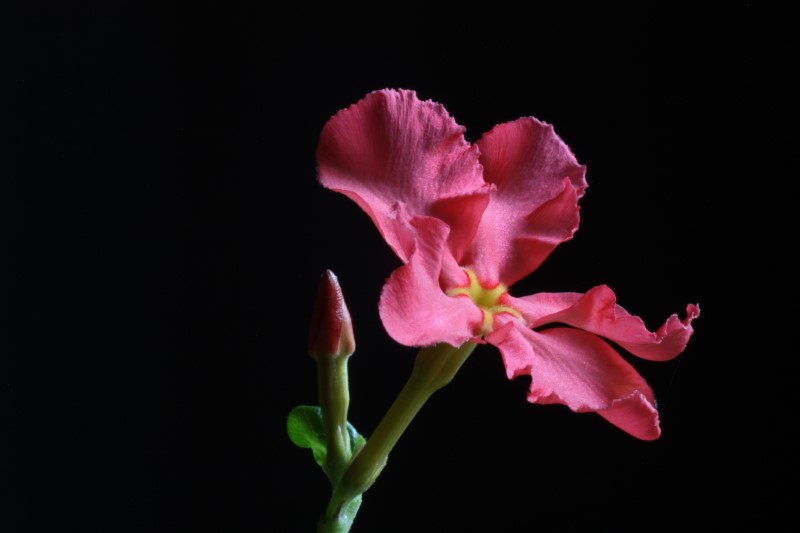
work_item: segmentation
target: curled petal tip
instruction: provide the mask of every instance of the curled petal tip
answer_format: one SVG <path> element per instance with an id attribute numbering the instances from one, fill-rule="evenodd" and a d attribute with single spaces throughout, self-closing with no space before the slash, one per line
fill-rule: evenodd
<path id="1" fill-rule="evenodd" d="M 608 408 L 597 411 L 601 416 L 627 433 L 639 439 L 646 441 L 652 441 L 658 439 L 661 434 L 659 415 L 652 394 L 636 390 L 625 397 L 616 399 L 611 402 Z"/>
<path id="2" fill-rule="evenodd" d="M 321 279 L 316 301 L 312 315 L 309 336 L 309 354 L 316 359 L 323 357 L 347 357 L 355 351 L 355 341 L 350 314 L 345 302 L 337 277 L 332 271 L 326 270 Z"/>

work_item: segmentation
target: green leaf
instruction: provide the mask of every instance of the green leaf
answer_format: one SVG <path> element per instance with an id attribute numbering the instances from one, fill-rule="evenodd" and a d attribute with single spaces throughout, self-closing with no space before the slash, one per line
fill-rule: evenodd
<path id="1" fill-rule="evenodd" d="M 317 406 L 298 406 L 289 413 L 287 421 L 287 432 L 291 441 L 298 447 L 311 449 L 313 455 L 316 462 L 327 474 L 326 463 L 327 446 L 321 408 Z"/>
<path id="2" fill-rule="evenodd" d="M 326 462 L 327 450 L 327 442 L 321 407 L 316 406 L 298 406 L 289 413 L 287 421 L 287 432 L 290 439 L 297 447 L 311 449 L 312 453 L 317 464 L 328 474 Z M 355 454 L 366 443 L 366 439 L 348 421 L 347 428 L 350 441 L 351 454 Z"/>
<path id="3" fill-rule="evenodd" d="M 350 422 L 347 422 L 347 428 L 350 440 L 351 451 L 354 455 L 367 442 L 366 438 L 361 435 Z"/>

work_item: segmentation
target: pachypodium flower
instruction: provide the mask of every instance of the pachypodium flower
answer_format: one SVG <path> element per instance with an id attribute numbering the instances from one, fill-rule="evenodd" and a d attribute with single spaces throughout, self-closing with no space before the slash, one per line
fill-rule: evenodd
<path id="1" fill-rule="evenodd" d="M 576 412 L 595 412 L 635 437 L 651 441 L 661 434 L 652 388 L 605 340 L 610 340 L 636 356 L 653 361 L 668 361 L 683 351 L 693 331 L 690 322 L 700 314 L 698 305 L 687 305 L 685 320 L 673 314 L 655 333 L 648 330 L 642 321 L 617 305 L 614 293 L 606 286 L 598 286 L 585 293 L 541 293 L 520 297 L 510 296 L 509 287 L 536 269 L 558 244 L 571 239 L 579 224 L 579 200 L 586 189 L 585 170 L 551 126 L 531 117 L 497 125 L 474 145 L 464 140 L 463 130 L 439 103 L 419 100 L 413 91 L 381 89 L 332 117 L 323 129 L 317 155 L 320 183 L 351 198 L 367 213 L 404 265 L 393 271 L 382 291 L 379 308 L 386 331 L 400 344 L 421 347 L 443 342 L 457 347 L 468 341 L 489 342 L 500 350 L 509 379 L 524 375 L 532 376 L 527 400 L 541 404 L 563 404 Z"/>

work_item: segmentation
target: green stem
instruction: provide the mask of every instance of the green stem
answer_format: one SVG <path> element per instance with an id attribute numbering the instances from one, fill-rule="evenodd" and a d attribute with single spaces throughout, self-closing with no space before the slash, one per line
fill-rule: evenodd
<path id="1" fill-rule="evenodd" d="M 367 490 L 375 480 L 385 465 L 389 454 L 401 436 L 420 409 L 435 391 L 449 383 L 476 346 L 473 342 L 468 342 L 457 348 L 444 343 L 421 349 L 418 355 L 410 378 L 387 413 L 365 445 L 352 460 L 335 492 L 331 502 L 334 507 L 341 506 Z"/>
<path id="2" fill-rule="evenodd" d="M 335 488 L 328 506 L 318 525 L 318 533 L 348 533 L 361 504 L 362 493 L 370 487 L 385 466 L 389 454 L 403 433 L 424 404 L 436 390 L 448 384 L 475 348 L 476 344 L 468 342 L 457 348 L 444 343 L 420 349 L 410 378 L 368 441 L 352 460 L 342 475 L 340 468 L 343 463 L 338 459 L 331 463 L 331 453 L 342 439 L 347 445 L 345 458 L 350 458 L 349 438 L 346 428 L 347 403 L 350 396 L 331 395 L 331 391 L 342 390 L 347 391 L 346 357 L 341 366 L 320 366 L 320 398 L 329 402 L 330 408 L 324 406 L 323 414 L 329 437 L 328 448 L 328 468 Z M 330 439 L 335 434 L 338 438 Z"/>
<path id="3" fill-rule="evenodd" d="M 362 499 L 361 494 L 349 500 L 345 500 L 338 496 L 335 490 L 324 515 L 320 520 L 317 531 L 319 533 L 348 533 L 360 507 Z"/>
<path id="4" fill-rule="evenodd" d="M 347 365 L 349 357 L 345 356 L 336 357 L 322 357 L 318 359 L 318 377 L 319 397 L 327 440 L 327 453 L 326 466 L 332 485 L 336 486 L 350 460 L 352 454 L 349 435 L 347 429 L 347 416 L 349 404 L 348 372 Z"/>

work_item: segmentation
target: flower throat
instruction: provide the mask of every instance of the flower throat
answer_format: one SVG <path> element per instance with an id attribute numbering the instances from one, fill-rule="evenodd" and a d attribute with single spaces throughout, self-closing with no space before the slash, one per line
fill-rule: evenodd
<path id="1" fill-rule="evenodd" d="M 487 288 L 482 285 L 473 271 L 467 268 L 462 268 L 469 278 L 469 286 L 458 287 L 448 290 L 447 293 L 450 296 L 467 296 L 483 311 L 483 320 L 480 334 L 485 335 L 491 332 L 493 328 L 494 316 L 498 313 L 508 313 L 522 319 L 522 316 L 516 309 L 499 303 L 502 296 L 507 292 L 507 288 L 502 284 L 498 284 L 491 288 Z"/>

